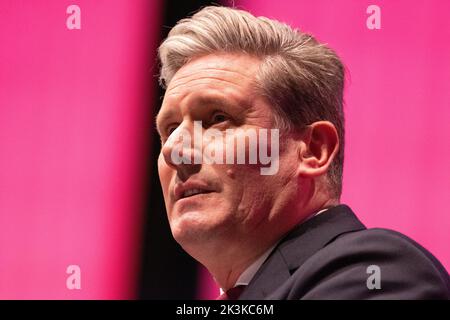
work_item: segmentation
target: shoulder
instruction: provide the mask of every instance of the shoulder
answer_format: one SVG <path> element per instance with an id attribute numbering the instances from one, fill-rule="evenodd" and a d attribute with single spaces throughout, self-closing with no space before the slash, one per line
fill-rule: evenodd
<path id="1" fill-rule="evenodd" d="M 443 299 L 450 299 L 450 281 L 447 271 L 431 253 L 410 238 L 398 232 L 385 229 L 367 229 L 342 234 L 332 240 L 312 256 L 293 274 L 293 278 L 302 279 L 297 283 L 303 283 L 307 282 L 307 286 L 302 285 L 302 290 L 296 292 L 298 298 L 323 299 Z"/>

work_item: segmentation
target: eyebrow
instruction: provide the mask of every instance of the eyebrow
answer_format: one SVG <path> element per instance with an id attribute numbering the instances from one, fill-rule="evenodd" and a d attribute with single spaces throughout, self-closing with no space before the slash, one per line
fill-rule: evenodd
<path id="1" fill-rule="evenodd" d="M 222 98 L 213 96 L 201 96 L 193 100 L 193 104 L 209 104 L 228 109 L 232 109 L 237 107 L 236 103 L 230 102 Z M 160 127 L 160 124 L 165 122 L 175 117 L 177 111 L 172 108 L 167 111 L 164 111 L 164 113 L 159 112 L 155 118 L 157 132 L 161 135 L 161 130 L 164 129 Z M 244 109 L 246 108 L 241 108 Z"/>

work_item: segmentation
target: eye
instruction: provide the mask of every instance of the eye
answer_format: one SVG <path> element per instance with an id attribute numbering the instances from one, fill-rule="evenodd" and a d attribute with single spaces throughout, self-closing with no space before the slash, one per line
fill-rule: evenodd
<path id="1" fill-rule="evenodd" d="M 211 120 L 211 125 L 221 123 L 226 121 L 230 119 L 229 118 L 228 115 L 222 112 L 215 112 L 212 117 Z"/>

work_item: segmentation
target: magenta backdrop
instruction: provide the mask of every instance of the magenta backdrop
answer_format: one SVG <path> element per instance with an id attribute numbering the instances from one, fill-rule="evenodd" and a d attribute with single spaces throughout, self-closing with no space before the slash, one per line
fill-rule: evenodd
<path id="1" fill-rule="evenodd" d="M 448 270 L 450 266 L 450 216 L 446 204 L 450 194 L 450 22 L 450 1 L 444 0 L 430 1 L 390 0 L 386 1 L 344 0 L 280 0 L 276 1 L 256 0 L 240 0 L 235 5 L 253 13 L 282 21 L 312 34 L 335 49 L 343 60 L 349 72 L 345 96 L 346 136 L 343 202 L 349 204 L 368 227 L 383 227 L 397 230 L 413 238 L 436 255 Z M 381 10 L 381 30 L 369 30 L 366 25 L 368 5 L 377 4 Z M 217 289 L 204 272 L 203 284 L 200 288 L 199 298 L 211 298 L 217 296 Z"/>
<path id="2" fill-rule="evenodd" d="M 11 0 L 0 3 L 0 241 L 0 299 L 49 299 L 134 298 L 140 246 L 141 216 L 139 199 L 142 195 L 140 171 L 143 164 L 143 136 L 150 136 L 148 102 L 151 97 L 145 84 L 151 76 L 155 56 L 154 52 L 160 29 L 159 1 L 136 0 L 16 1 Z M 66 7 L 75 3 L 81 8 L 81 30 L 69 30 L 66 26 Z M 78 265 L 81 269 L 81 290 L 70 290 L 66 287 L 67 265 Z"/>
<path id="3" fill-rule="evenodd" d="M 111 298 L 132 298 L 135 290 L 141 227 L 140 196 L 144 138 L 149 112 L 148 103 L 152 98 L 148 88 L 143 88 L 148 72 L 153 73 L 154 51 L 160 25 L 160 2 L 142 0 L 8 1 L 0 3 L 0 299 L 23 298 L 66 298 L 70 299 Z M 343 202 L 350 204 L 369 227 L 385 227 L 398 230 L 414 238 L 430 250 L 449 268 L 450 219 L 444 206 L 450 192 L 450 150 L 448 140 L 450 133 L 450 23 L 447 17 L 450 7 L 449 1 L 349 1 L 257 1 L 243 0 L 238 5 L 258 15 L 264 15 L 287 22 L 313 34 L 337 50 L 349 70 L 346 93 L 347 139 Z M 66 267 L 72 263 L 81 267 L 81 290 L 68 290 L 66 286 Z M 66 7 L 75 3 L 81 8 L 81 30 L 68 30 Z M 381 30 L 368 30 L 366 9 L 371 3 L 381 7 Z M 218 291 L 204 271 L 199 297 L 215 297 Z"/>

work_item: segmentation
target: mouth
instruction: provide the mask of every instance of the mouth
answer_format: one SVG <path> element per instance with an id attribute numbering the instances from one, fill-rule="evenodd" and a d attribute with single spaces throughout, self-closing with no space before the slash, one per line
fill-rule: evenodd
<path id="1" fill-rule="evenodd" d="M 216 191 L 203 184 L 198 183 L 194 183 L 188 182 L 190 183 L 181 184 L 177 184 L 174 189 L 175 202 L 184 199 L 207 194 L 214 192 Z"/>
<path id="2" fill-rule="evenodd" d="M 180 198 L 181 199 L 195 196 L 196 195 L 212 193 L 214 191 L 209 191 L 195 188 L 193 189 L 189 189 L 183 192 L 183 193 Z"/>

